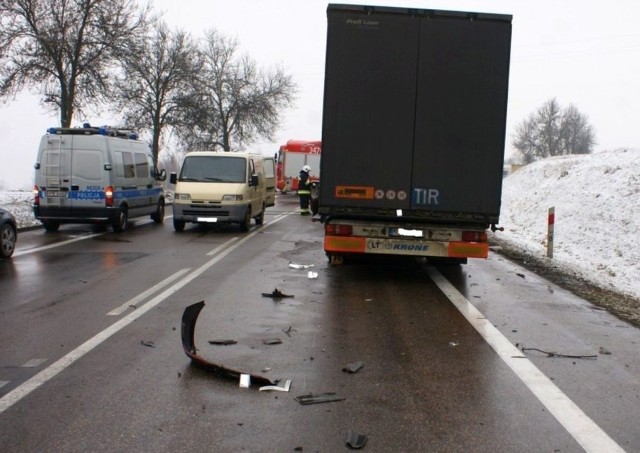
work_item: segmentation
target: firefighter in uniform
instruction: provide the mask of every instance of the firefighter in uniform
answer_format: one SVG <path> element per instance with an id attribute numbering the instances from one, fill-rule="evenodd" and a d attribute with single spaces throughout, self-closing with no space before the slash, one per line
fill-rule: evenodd
<path id="1" fill-rule="evenodd" d="M 309 178 L 311 170 L 310 165 L 304 165 L 301 170 L 299 176 L 298 192 L 300 203 L 300 211 L 301 215 L 310 215 L 310 211 L 309 206 L 311 191 L 311 184 Z"/>

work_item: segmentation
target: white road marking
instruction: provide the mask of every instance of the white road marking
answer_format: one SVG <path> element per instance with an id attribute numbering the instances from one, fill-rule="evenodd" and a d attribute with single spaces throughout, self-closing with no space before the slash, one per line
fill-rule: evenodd
<path id="1" fill-rule="evenodd" d="M 9 384 L 10 381 L 0 381 L 0 388 L 1 388 L 6 385 Z"/>
<path id="2" fill-rule="evenodd" d="M 85 235 L 76 238 L 54 243 L 48 245 L 26 250 L 20 251 L 16 251 L 13 256 L 16 257 L 38 252 L 62 246 L 73 243 L 79 241 L 107 234 L 106 231 L 102 233 L 97 233 Z"/>
<path id="3" fill-rule="evenodd" d="M 527 358 L 522 358 L 522 353 L 494 326 L 435 268 L 429 267 L 428 272 L 430 277 L 441 290 L 500 357 L 580 445 L 588 452 L 625 452 L 622 448 L 611 438 L 545 375 Z"/>
<path id="4" fill-rule="evenodd" d="M 235 237 L 222 244 L 216 248 L 207 253 L 207 256 L 212 256 L 216 255 L 220 251 L 228 246 L 232 243 L 240 239 L 239 237 Z"/>
<path id="5" fill-rule="evenodd" d="M 170 276 L 165 279 L 159 283 L 151 287 L 142 293 L 126 302 L 119 307 L 107 313 L 107 315 L 114 316 L 118 316 L 124 312 L 128 309 L 133 308 L 138 309 L 137 304 L 166 286 L 174 280 L 180 277 L 184 274 L 190 270 L 190 268 L 184 268 Z"/>
<path id="6" fill-rule="evenodd" d="M 48 359 L 40 358 L 35 358 L 28 361 L 22 365 L 22 367 L 29 368 L 34 368 L 39 366 L 43 364 Z"/>
<path id="7" fill-rule="evenodd" d="M 0 400 L 0 414 L 12 406 L 61 372 L 105 341 L 158 305 L 220 261 L 234 250 L 242 245 L 266 227 L 284 219 L 289 213 L 277 217 L 260 228 L 249 233 L 241 239 L 233 238 L 226 242 L 227 247 L 217 247 L 220 253 L 213 258 L 143 305 L 120 319 L 110 326 L 73 350 L 5 395 Z"/>

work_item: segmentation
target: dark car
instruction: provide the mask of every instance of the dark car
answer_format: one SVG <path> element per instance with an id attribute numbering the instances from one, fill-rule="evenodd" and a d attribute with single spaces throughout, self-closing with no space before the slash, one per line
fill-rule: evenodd
<path id="1" fill-rule="evenodd" d="M 0 258 L 7 258 L 11 257 L 14 251 L 17 239 L 17 226 L 15 218 L 11 213 L 0 207 Z"/>

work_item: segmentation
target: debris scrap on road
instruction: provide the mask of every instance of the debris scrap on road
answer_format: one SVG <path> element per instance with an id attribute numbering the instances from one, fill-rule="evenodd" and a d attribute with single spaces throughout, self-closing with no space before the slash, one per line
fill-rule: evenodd
<path id="1" fill-rule="evenodd" d="M 360 361 L 350 363 L 345 366 L 342 370 L 343 372 L 350 373 L 355 373 L 357 372 L 364 367 L 364 363 Z"/>
<path id="2" fill-rule="evenodd" d="M 351 429 L 347 431 L 347 432 L 345 441 L 348 447 L 352 449 L 360 449 L 364 447 L 368 439 L 366 435 L 360 434 Z"/>
<path id="3" fill-rule="evenodd" d="M 198 355 L 194 340 L 195 326 L 198 316 L 205 304 L 204 301 L 201 301 L 186 307 L 183 313 L 181 327 L 181 336 L 183 349 L 194 365 L 211 372 L 217 375 L 228 379 L 239 380 L 242 374 L 248 374 L 242 371 L 229 368 L 215 364 Z M 278 383 L 272 381 L 265 377 L 258 375 L 250 374 L 250 381 L 260 385 L 275 385 Z"/>
<path id="4" fill-rule="evenodd" d="M 295 397 L 294 399 L 303 405 L 307 405 L 323 403 L 332 402 L 342 401 L 346 399 L 338 396 L 333 392 L 326 392 L 328 393 L 314 394 L 308 394 Z"/>
<path id="5" fill-rule="evenodd" d="M 262 293 L 263 298 L 264 297 L 269 297 L 275 299 L 288 298 L 292 298 L 295 296 L 282 293 L 283 292 L 279 291 L 276 287 L 272 293 Z"/>

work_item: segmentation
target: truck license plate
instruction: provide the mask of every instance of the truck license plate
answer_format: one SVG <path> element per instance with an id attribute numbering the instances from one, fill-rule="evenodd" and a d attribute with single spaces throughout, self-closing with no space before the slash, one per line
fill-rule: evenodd
<path id="1" fill-rule="evenodd" d="M 389 228 L 389 237 L 413 237 L 420 238 L 424 236 L 423 231 L 421 230 L 410 229 L 398 228 Z"/>

